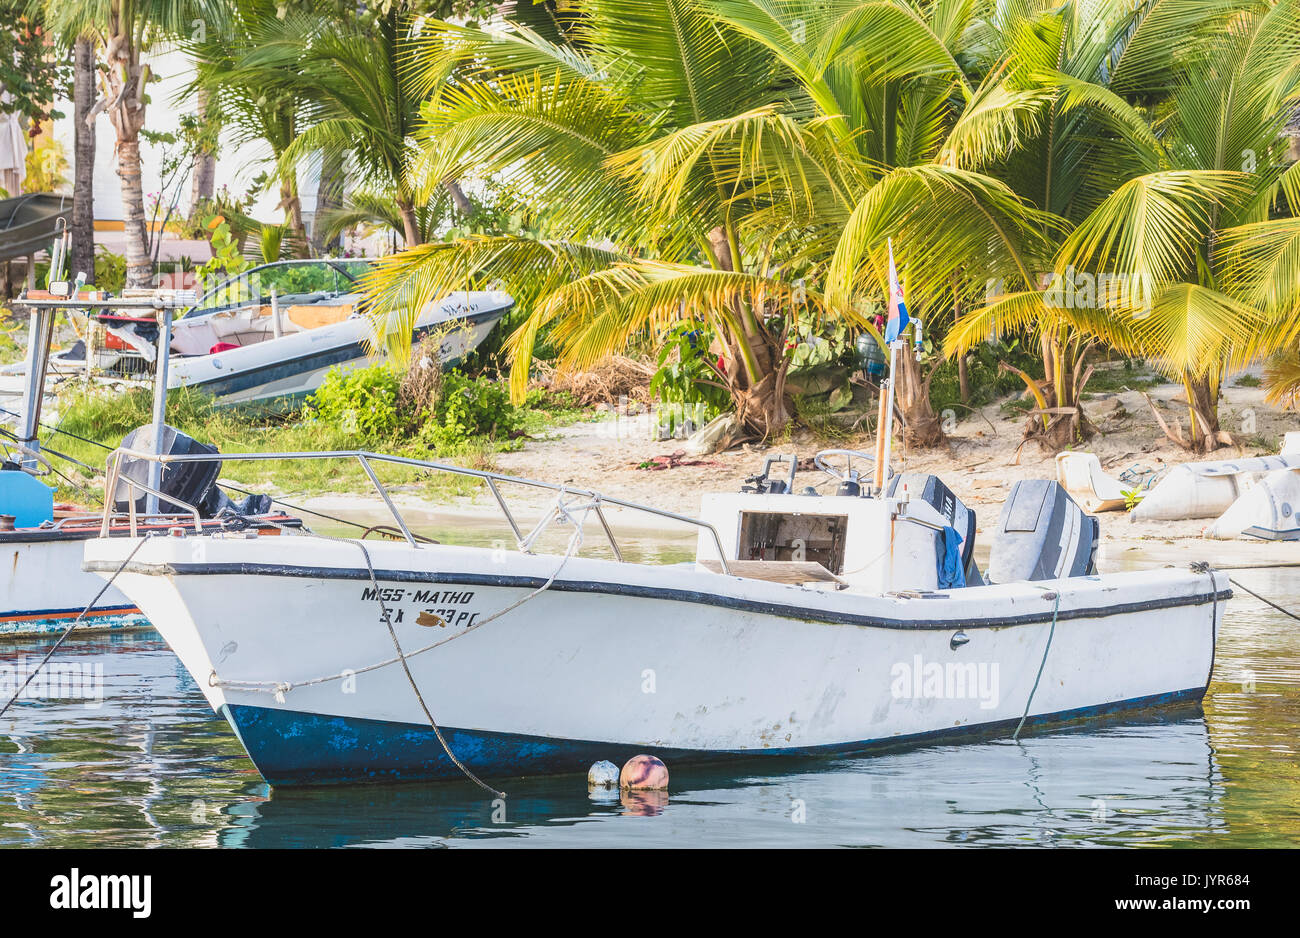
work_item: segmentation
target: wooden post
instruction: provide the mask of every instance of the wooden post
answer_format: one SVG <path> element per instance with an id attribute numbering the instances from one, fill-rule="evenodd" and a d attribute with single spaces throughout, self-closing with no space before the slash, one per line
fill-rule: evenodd
<path id="1" fill-rule="evenodd" d="M 883 485 L 881 481 L 883 476 L 885 463 L 885 432 L 886 422 L 892 415 L 888 413 L 887 409 L 889 405 L 886 383 L 882 382 L 879 392 L 879 399 L 877 433 L 875 457 L 875 469 L 873 479 L 873 486 L 879 494 L 883 492 Z M 886 382 L 892 382 L 892 378 L 886 378 Z"/>

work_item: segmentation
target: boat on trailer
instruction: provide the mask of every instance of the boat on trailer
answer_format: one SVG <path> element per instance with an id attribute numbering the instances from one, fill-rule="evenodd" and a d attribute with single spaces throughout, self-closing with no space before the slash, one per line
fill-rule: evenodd
<path id="1" fill-rule="evenodd" d="M 152 619 L 217 712 L 227 719 L 262 775 L 273 785 L 457 778 L 463 766 L 486 778 L 583 771 L 594 761 L 652 751 L 672 764 L 822 753 L 854 753 L 926 741 L 1018 732 L 1021 727 L 1202 698 L 1208 684 L 1223 605 L 1230 596 L 1226 576 L 1204 567 L 1098 574 L 1094 566 L 1097 526 L 1054 481 L 1018 482 L 1001 511 L 985 572 L 973 560 L 975 517 L 937 477 L 903 474 L 875 493 L 851 463 L 865 455 L 826 450 L 816 465 L 840 480 L 834 495 L 794 494 L 794 470 L 778 479 L 771 463 L 740 492 L 705 494 L 699 518 L 543 482 L 374 453 L 240 454 L 229 457 L 358 459 L 392 511 L 402 540 L 378 543 L 305 535 L 288 552 L 272 539 L 209 536 L 193 525 L 168 537 L 96 539 L 85 544 L 85 568 L 113 582 Z M 373 471 L 382 462 L 477 477 L 495 499 L 517 541 L 513 551 L 427 542 L 411 531 Z M 676 566 L 624 561 L 609 515 L 616 508 L 694 526 L 698 534 L 696 560 Z M 517 485 L 551 491 L 555 502 L 532 530 L 521 526 L 502 490 Z M 543 532 L 557 528 L 569 534 L 567 551 L 542 554 L 535 549 Z M 608 542 L 606 558 L 582 553 L 584 543 L 596 535 Z"/>

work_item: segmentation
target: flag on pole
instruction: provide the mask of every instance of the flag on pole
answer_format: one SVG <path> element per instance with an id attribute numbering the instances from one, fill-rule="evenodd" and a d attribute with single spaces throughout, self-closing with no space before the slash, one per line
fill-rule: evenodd
<path id="1" fill-rule="evenodd" d="M 908 325 L 910 321 L 905 304 L 902 289 L 899 283 L 892 248 L 892 239 L 889 239 L 889 287 L 888 316 L 885 334 L 885 340 L 887 344 L 896 341 Z"/>

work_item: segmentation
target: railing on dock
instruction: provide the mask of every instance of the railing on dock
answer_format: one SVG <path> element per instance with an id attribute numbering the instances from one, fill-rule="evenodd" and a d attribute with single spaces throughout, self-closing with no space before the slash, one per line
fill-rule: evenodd
<path id="1" fill-rule="evenodd" d="M 411 547 L 421 548 L 420 541 L 411 531 L 374 469 L 373 463 L 383 463 L 444 472 L 482 480 L 490 491 L 515 537 L 519 550 L 529 553 L 528 546 L 556 515 L 554 510 L 528 535 L 524 534 L 498 486 L 510 484 L 556 492 L 558 496 L 571 495 L 590 499 L 596 516 L 617 560 L 624 561 L 623 554 L 603 509 L 604 504 L 639 512 L 694 526 L 709 533 L 724 574 L 730 572 L 721 540 L 713 525 L 694 517 L 603 495 L 593 491 L 449 464 L 358 450 L 284 453 L 190 454 L 155 454 L 121 447 L 108 456 L 105 508 L 100 536 L 107 536 L 119 481 L 128 487 L 128 513 L 133 536 L 137 530 L 136 491 L 156 496 L 161 504 L 169 502 L 182 508 L 192 517 L 196 532 L 202 532 L 202 519 L 198 508 L 121 473 L 122 459 L 129 458 L 166 465 L 170 463 L 281 460 L 355 459 L 388 509 L 401 533 Z"/>

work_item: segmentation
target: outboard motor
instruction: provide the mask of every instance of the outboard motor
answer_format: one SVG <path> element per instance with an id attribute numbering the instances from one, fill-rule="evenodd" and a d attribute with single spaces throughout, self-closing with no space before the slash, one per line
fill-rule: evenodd
<path id="1" fill-rule="evenodd" d="M 994 583 L 1047 580 L 1095 573 L 1095 556 L 1099 533 L 1098 520 L 1085 514 L 1058 482 L 1042 479 L 1018 481 L 1012 489 L 1000 515 L 990 554 L 988 580 Z"/>
<path id="2" fill-rule="evenodd" d="M 217 480 L 222 464 L 219 459 L 200 461 L 164 464 L 160 491 L 197 507 L 202 504 Z M 199 442 L 172 427 L 164 425 L 161 452 L 169 455 L 218 454 L 217 447 Z M 119 481 L 113 494 L 114 510 L 124 512 L 130 510 L 129 499 L 134 491 L 137 513 L 146 511 L 147 493 L 129 487 L 125 481 Z M 154 452 L 154 426 L 149 424 L 132 431 L 122 441 L 121 447 L 146 452 Z M 124 457 L 121 464 L 120 475 L 148 485 L 150 461 L 138 458 Z M 160 499 L 158 509 L 160 513 L 169 514 L 186 512 L 182 506 Z"/>
<path id="3" fill-rule="evenodd" d="M 904 486 L 910 497 L 924 501 L 942 515 L 961 537 L 961 562 L 968 586 L 982 585 L 982 578 L 973 557 L 977 521 L 975 512 L 971 510 L 935 475 L 922 473 L 902 473 L 891 478 L 886 493 L 890 497 L 900 496 Z"/>

